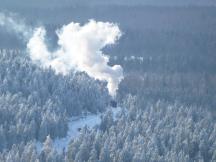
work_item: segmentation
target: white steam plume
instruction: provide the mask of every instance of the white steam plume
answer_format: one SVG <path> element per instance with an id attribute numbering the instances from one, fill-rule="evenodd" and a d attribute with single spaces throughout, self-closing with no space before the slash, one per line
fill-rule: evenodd
<path id="1" fill-rule="evenodd" d="M 4 13 L 0 12 L 0 26 L 4 27 L 6 30 L 14 32 L 19 35 L 20 35 L 26 42 L 28 38 L 32 35 L 33 31 L 33 29 L 29 26 L 26 25 L 24 21 L 25 20 L 20 19 L 17 15 L 10 13 L 7 15 Z"/>
<path id="2" fill-rule="evenodd" d="M 32 31 L 31 28 L 27 27 L 23 22 L 18 23 L 11 18 L 4 15 L 0 13 L 0 26 L 4 26 L 9 28 L 13 30 L 17 33 L 21 33 L 25 39 L 31 34 L 32 34 L 27 44 L 27 48 L 31 57 L 32 61 L 44 68 L 53 68 L 57 73 L 68 74 L 72 70 L 83 72 L 85 72 L 91 77 L 103 81 L 107 81 L 107 87 L 109 92 L 111 96 L 115 97 L 117 89 L 119 84 L 123 78 L 123 70 L 120 65 L 108 66 L 109 59 L 110 58 L 101 51 L 105 46 L 113 44 L 120 38 L 121 32 L 116 24 L 105 22 L 97 22 L 91 19 L 89 22 L 82 26 L 78 23 L 71 23 L 62 27 L 62 28 L 56 31 L 58 38 L 58 51 L 50 52 L 45 42 L 46 36 L 46 30 L 42 27 L 37 28 Z"/>

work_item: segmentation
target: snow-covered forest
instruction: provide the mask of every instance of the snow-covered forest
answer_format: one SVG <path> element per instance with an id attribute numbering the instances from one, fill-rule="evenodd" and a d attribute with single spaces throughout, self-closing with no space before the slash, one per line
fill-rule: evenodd
<path id="1" fill-rule="evenodd" d="M 191 0 L 186 2 L 171 1 L 167 0 L 158 4 L 148 1 L 116 1 L 104 2 L 95 0 L 91 3 L 86 1 L 65 0 L 60 4 L 54 0 L 52 6 L 48 0 L 29 3 L 25 1 L 19 3 L 3 0 L 0 4 L 0 162 L 216 162 L 216 34 L 215 30 L 216 22 L 215 2 L 210 0 L 205 2 Z"/>

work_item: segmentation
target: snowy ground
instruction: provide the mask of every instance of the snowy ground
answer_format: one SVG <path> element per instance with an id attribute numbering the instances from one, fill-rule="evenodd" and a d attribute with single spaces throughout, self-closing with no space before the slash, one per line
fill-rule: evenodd
<path id="1" fill-rule="evenodd" d="M 53 145 L 58 152 L 60 152 L 65 148 L 66 148 L 69 143 L 71 140 L 72 139 L 76 137 L 80 134 L 80 131 L 77 129 L 81 128 L 81 129 L 85 126 L 86 126 L 90 129 L 99 124 L 100 124 L 101 120 L 101 115 L 103 114 L 88 114 L 90 115 L 79 117 L 71 117 L 68 124 L 69 130 L 68 128 L 67 136 L 63 138 L 57 138 L 53 140 Z M 111 109 L 113 113 L 114 117 L 115 119 L 115 117 L 121 109 L 120 107 L 116 108 L 111 108 Z M 37 145 L 36 145 L 38 152 L 41 152 L 43 144 L 41 142 L 37 142 Z"/>

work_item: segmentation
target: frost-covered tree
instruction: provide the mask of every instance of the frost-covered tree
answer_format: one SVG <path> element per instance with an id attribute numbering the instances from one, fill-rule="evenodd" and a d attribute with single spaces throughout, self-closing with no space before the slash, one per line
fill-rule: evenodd
<path id="1" fill-rule="evenodd" d="M 110 125 L 104 129 L 104 120 L 100 126 L 90 132 L 87 132 L 80 136 L 78 140 L 80 145 L 86 144 L 86 138 L 91 137 L 90 143 L 88 149 L 88 159 L 95 159 L 95 161 L 107 161 L 120 162 L 118 161 L 126 162 L 159 161 L 163 162 L 168 161 L 180 161 L 184 162 L 193 161 L 202 161 L 206 162 L 210 161 L 214 161 L 215 155 L 215 139 L 216 141 L 215 130 L 216 127 L 215 122 L 214 112 L 206 108 L 194 106 L 185 106 L 177 102 L 173 104 L 168 102 L 160 101 L 153 103 L 140 100 L 139 96 L 136 97 L 130 96 L 124 100 L 123 109 L 116 120 Z M 73 154 L 76 155 L 80 152 L 80 148 L 75 149 L 74 151 L 73 146 L 78 143 L 76 141 L 72 141 L 68 148 L 68 156 L 73 149 Z M 111 115 L 109 113 L 102 119 L 110 119 Z M 75 160 L 73 156 L 68 157 L 71 161 Z"/>
<path id="2" fill-rule="evenodd" d="M 0 135 L 1 139 L 0 146 L 0 150 L 11 148 L 13 144 L 17 144 L 23 142 L 25 143 L 35 139 L 43 142 L 49 134 L 51 138 L 52 138 L 65 136 L 68 128 L 67 125 L 69 117 L 83 114 L 87 112 L 96 113 L 104 111 L 110 99 L 105 84 L 94 80 L 82 73 L 71 74 L 67 76 L 57 75 L 50 69 L 42 69 L 32 63 L 25 52 L 21 51 L 17 53 L 15 50 L 0 50 L 0 63 L 1 67 L 0 72 Z"/>

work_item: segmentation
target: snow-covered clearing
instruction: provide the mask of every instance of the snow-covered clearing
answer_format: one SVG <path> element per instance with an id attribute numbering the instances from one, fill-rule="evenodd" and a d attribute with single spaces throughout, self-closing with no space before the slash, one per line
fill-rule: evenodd
<path id="1" fill-rule="evenodd" d="M 57 138 L 53 140 L 53 147 L 59 152 L 61 152 L 64 148 L 66 149 L 70 141 L 78 136 L 79 136 L 80 132 L 79 128 L 80 129 L 81 129 L 86 126 L 90 129 L 97 125 L 99 125 L 101 121 L 101 113 L 97 114 L 89 114 L 85 116 L 79 117 L 71 117 L 68 124 L 68 129 L 67 136 L 63 138 Z M 114 118 L 115 118 L 118 113 L 122 109 L 119 107 L 115 108 L 111 108 Z M 37 145 L 36 145 L 38 152 L 41 152 L 43 145 L 41 142 L 37 142 Z M 110 109 L 106 110 L 109 111 Z"/>

